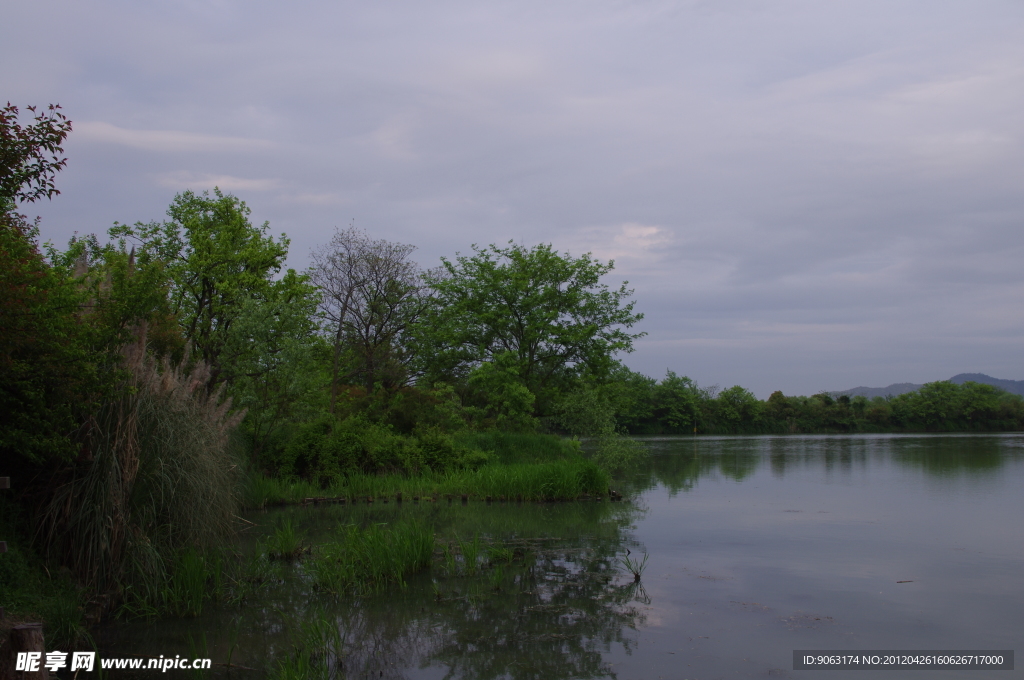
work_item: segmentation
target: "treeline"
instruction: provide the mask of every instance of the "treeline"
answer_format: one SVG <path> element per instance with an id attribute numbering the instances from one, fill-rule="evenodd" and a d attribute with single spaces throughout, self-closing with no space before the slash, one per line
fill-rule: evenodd
<path id="1" fill-rule="evenodd" d="M 766 400 L 760 400 L 739 385 L 720 391 L 715 387 L 703 388 L 688 378 L 670 372 L 660 382 L 624 368 L 617 375 L 617 383 L 608 392 L 608 398 L 615 406 L 617 424 L 623 431 L 636 435 L 675 434 L 771 434 L 885 432 L 983 432 L 1018 431 L 1024 428 L 1024 398 L 990 385 L 971 382 L 957 384 L 947 381 L 928 383 L 915 391 L 892 397 L 833 396 L 827 392 L 809 396 L 786 396 L 778 390 Z"/>

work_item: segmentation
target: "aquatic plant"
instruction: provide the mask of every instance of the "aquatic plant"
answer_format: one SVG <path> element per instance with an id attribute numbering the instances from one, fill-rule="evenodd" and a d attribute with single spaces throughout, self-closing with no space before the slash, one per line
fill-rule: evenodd
<path id="1" fill-rule="evenodd" d="M 268 558 L 275 559 L 295 560 L 307 551 L 291 519 L 287 519 L 279 525 L 267 540 L 266 545 Z"/>
<path id="2" fill-rule="evenodd" d="M 433 531 L 420 522 L 407 522 L 391 526 L 378 524 L 363 529 L 353 526 L 343 527 L 339 539 L 319 546 L 304 566 L 318 589 L 337 595 L 375 591 L 390 583 L 404 584 L 404 576 L 429 568 L 432 560 L 434 541 Z"/>
<path id="3" fill-rule="evenodd" d="M 619 563 L 634 575 L 634 582 L 640 582 L 643 571 L 645 570 L 649 555 L 644 553 L 642 560 L 630 557 L 629 555 L 619 558 Z"/>
<path id="4" fill-rule="evenodd" d="M 503 562 L 507 563 L 513 561 L 515 557 L 515 553 L 513 549 L 505 546 L 491 546 L 488 550 L 488 557 L 491 563 L 494 564 Z"/>
<path id="5" fill-rule="evenodd" d="M 463 559 L 463 569 L 466 574 L 475 574 L 478 566 L 478 559 L 483 547 L 478 534 L 474 534 L 473 539 L 464 541 L 456 537 L 456 542 Z"/>
<path id="6" fill-rule="evenodd" d="M 164 599 L 168 609 L 177 616 L 198 616 L 202 611 L 204 600 L 208 598 L 207 581 L 210 574 L 206 561 L 195 549 L 189 549 L 182 552 L 175 561 L 164 591 Z"/>

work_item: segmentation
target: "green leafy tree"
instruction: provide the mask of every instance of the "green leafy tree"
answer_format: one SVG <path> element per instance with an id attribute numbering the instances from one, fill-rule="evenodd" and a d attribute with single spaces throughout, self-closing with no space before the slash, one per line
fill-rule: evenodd
<path id="1" fill-rule="evenodd" d="M 258 459 L 289 423 L 305 421 L 322 408 L 322 389 L 326 379 L 322 369 L 327 349 L 323 340 L 316 332 L 315 317 L 316 298 L 311 295 L 297 295 L 290 299 L 274 299 L 267 301 L 251 297 L 243 299 L 225 344 L 223 357 L 231 366 L 233 406 L 247 412 L 243 427 L 250 439 L 254 456 Z"/>
<path id="2" fill-rule="evenodd" d="M 665 378 L 653 388 L 653 414 L 657 421 L 660 432 L 674 434 L 690 434 L 697 430 L 701 419 L 701 394 L 697 385 L 690 378 L 677 376 L 673 371 L 667 371 Z"/>
<path id="3" fill-rule="evenodd" d="M 473 369 L 468 378 L 469 387 L 475 390 L 486 416 L 499 431 L 528 432 L 536 430 L 537 420 L 533 416 L 535 396 L 522 381 L 514 354 L 506 352 L 496 355 L 492 361 L 482 363 Z"/>
<path id="4" fill-rule="evenodd" d="M 55 268 L 46 263 L 36 245 L 37 229 L 9 212 L 0 223 L 0 456 L 9 461 L 19 458 L 37 463 L 46 459 L 71 457 L 73 451 L 69 437 L 75 431 L 74 405 L 82 391 L 87 391 L 95 376 L 94 364 L 86 343 L 82 342 L 81 325 L 77 316 L 82 299 L 69 271 Z"/>
<path id="5" fill-rule="evenodd" d="M 117 224 L 110 232 L 112 236 L 133 240 L 139 245 L 139 263 L 162 262 L 171 282 L 169 297 L 171 311 L 177 318 L 186 339 L 192 344 L 200 359 L 210 364 L 209 389 L 221 383 L 232 384 L 238 376 L 238 367 L 244 365 L 250 368 L 259 364 L 240 355 L 248 352 L 258 353 L 264 350 L 255 343 L 240 343 L 232 329 L 247 304 L 302 304 L 313 292 L 305 277 L 290 270 L 281 278 L 276 278 L 283 268 L 290 241 L 282 234 L 278 240 L 268 235 L 269 223 L 256 227 L 249 222 L 250 208 L 242 201 L 215 188 L 213 196 L 186 191 L 176 196 L 167 212 L 170 221 L 129 226 Z M 235 350 L 229 353 L 224 352 L 230 343 Z"/>
<path id="6" fill-rule="evenodd" d="M 35 107 L 27 107 L 35 116 L 35 123 L 24 127 L 19 122 L 19 109 L 9 103 L 0 110 L 0 460 L 39 462 L 51 458 L 66 458 L 74 453 L 68 437 L 76 425 L 72 407 L 80 387 L 95 377 L 87 347 L 79 339 L 78 311 L 83 298 L 69 271 L 49 265 L 38 248 L 38 226 L 16 211 L 18 201 L 32 202 L 59 194 L 54 185 L 55 174 L 67 164 L 61 146 L 72 126 L 54 104 L 44 113 L 36 113 Z"/>
<path id="7" fill-rule="evenodd" d="M 626 302 L 633 292 L 624 285 L 613 290 L 599 280 L 613 268 L 613 262 L 603 263 L 587 254 L 577 258 L 556 252 L 549 244 L 528 248 L 510 243 L 507 247 L 474 248 L 473 256 L 457 256 L 454 261 L 442 258 L 442 269 L 426 277 L 437 296 L 421 328 L 428 376 L 437 379 L 463 376 L 481 363 L 494 361 L 498 355 L 508 355 L 515 364 L 515 374 L 537 398 L 536 410 L 542 412 L 558 387 L 584 373 L 601 378 L 609 375 L 615 353 L 632 351 L 633 340 L 644 335 L 626 332 L 643 317 L 633 312 L 634 302 Z"/>
<path id="8" fill-rule="evenodd" d="M 15 201 L 35 201 L 41 198 L 51 198 L 59 193 L 54 184 L 55 173 L 66 166 L 67 158 L 61 158 L 63 141 L 72 129 L 71 122 L 61 113 L 59 105 L 50 105 L 45 112 L 39 114 L 34 106 L 26 109 L 34 114 L 35 124 L 24 126 L 19 125 L 19 109 L 8 102 L 6 106 L 0 109 L 0 207 L 5 212 L 13 210 Z"/>

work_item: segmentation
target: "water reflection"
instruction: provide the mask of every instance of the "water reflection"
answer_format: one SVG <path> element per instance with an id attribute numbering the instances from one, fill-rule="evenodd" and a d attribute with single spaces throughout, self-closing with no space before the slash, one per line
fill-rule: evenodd
<path id="1" fill-rule="evenodd" d="M 357 599 L 324 597 L 313 589 L 300 564 L 273 563 L 266 587 L 246 602 L 209 611 L 202 618 L 114 626 L 100 633 L 99 646 L 105 656 L 192 655 L 199 640 L 216 663 L 233 663 L 230 676 L 259 678 L 310 648 L 315 667 L 337 678 L 473 678 L 760 677 L 786 668 L 794 648 L 942 648 L 1008 644 L 1021 608 L 1021 529 L 998 520 L 1019 515 L 1024 457 L 1024 435 L 1002 436 L 898 436 L 649 438 L 651 465 L 632 479 L 629 503 L 411 503 L 287 508 L 249 517 L 259 526 L 237 546 L 241 554 L 253 554 L 260 536 L 288 517 L 311 544 L 329 540 L 341 525 L 393 522 L 414 516 L 432 525 L 441 543 L 474 537 L 517 549 L 519 559 L 485 566 L 473 577 L 449 572 L 441 565 L 382 595 Z M 643 580 L 637 584 L 618 562 L 627 552 L 652 556 Z M 223 665 L 213 675 L 229 675 Z"/>
<path id="2" fill-rule="evenodd" d="M 227 607 L 206 613 L 200 619 L 163 621 L 143 626 L 114 626 L 102 632 L 100 643 L 108 655 L 158 656 L 190 653 L 188 638 L 201 636 L 215 663 L 232 657 L 232 673 L 261 676 L 314 646 L 314 661 L 327 677 L 409 678 L 414 677 L 505 678 L 615 678 L 603 658 L 611 649 L 629 655 L 635 646 L 635 632 L 645 619 L 640 605 L 651 603 L 645 592 L 617 568 L 618 558 L 627 548 L 642 549 L 628 534 L 644 512 L 642 503 L 478 504 L 448 506 L 443 503 L 328 506 L 280 510 L 255 517 L 264 534 L 288 515 L 312 544 L 328 539 L 339 524 L 385 522 L 416 515 L 431 523 L 441 541 L 478 535 L 488 543 L 514 547 L 520 558 L 507 563 L 487 564 L 474 576 L 448 572 L 441 566 L 409 580 L 407 587 L 360 599 L 326 597 L 314 591 L 300 564 L 275 563 L 275 576 L 267 587 L 240 607 Z M 250 550 L 259 543 L 254 534 L 242 548 Z"/>
<path id="3" fill-rule="evenodd" d="M 911 470 L 919 470 L 934 478 L 976 477 L 997 474 L 1007 463 L 1024 460 L 1024 446 L 1019 435 L 975 436 L 971 435 L 925 436 L 896 435 L 838 436 L 713 437 L 659 437 L 643 438 L 652 454 L 651 465 L 631 481 L 636 493 L 662 484 L 672 495 L 693 489 L 701 478 L 714 476 L 740 482 L 751 477 L 766 464 L 774 477 L 780 478 L 796 469 L 820 468 L 829 473 L 846 473 L 865 469 L 870 465 L 895 465 Z"/>

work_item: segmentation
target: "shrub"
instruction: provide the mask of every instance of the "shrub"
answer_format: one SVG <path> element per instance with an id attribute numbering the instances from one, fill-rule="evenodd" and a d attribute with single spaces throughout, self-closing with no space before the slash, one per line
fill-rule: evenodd
<path id="1" fill-rule="evenodd" d="M 229 448 L 229 434 L 243 416 L 229 413 L 231 401 L 221 401 L 218 393 L 207 394 L 208 365 L 199 362 L 191 371 L 156 360 L 146 352 L 146 332 L 142 328 L 135 343 L 123 349 L 125 376 L 117 396 L 107 401 L 87 423 L 81 460 L 65 472 L 52 492 L 41 519 L 41 529 L 49 555 L 68 566 L 84 584 L 99 590 L 120 593 L 127 589 L 142 599 L 158 599 L 171 571 L 174 558 L 183 548 L 206 546 L 229 530 L 237 511 L 237 467 Z"/>

